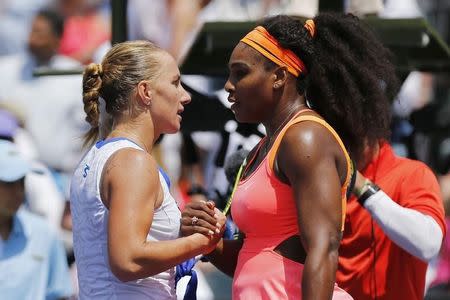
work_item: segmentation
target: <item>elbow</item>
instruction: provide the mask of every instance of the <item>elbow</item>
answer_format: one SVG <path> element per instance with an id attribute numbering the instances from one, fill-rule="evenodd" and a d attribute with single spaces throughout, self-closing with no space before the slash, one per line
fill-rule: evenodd
<path id="1" fill-rule="evenodd" d="M 145 262 L 138 258 L 134 257 L 124 258 L 123 255 L 118 259 L 110 258 L 109 263 L 111 271 L 118 280 L 125 282 L 132 281 L 156 275 L 163 271 L 167 269 L 165 266 L 160 265 L 156 262 L 151 264 Z"/>
<path id="2" fill-rule="evenodd" d="M 115 262 L 111 261 L 110 263 L 110 267 L 111 271 L 117 279 L 118 279 L 122 282 L 126 282 L 135 280 L 139 279 L 137 275 L 138 271 L 137 267 L 130 262 L 129 263 L 123 262 Z"/>
<path id="3" fill-rule="evenodd" d="M 429 236 L 433 238 L 428 238 L 425 242 L 425 240 L 421 243 L 421 247 L 416 248 L 417 255 L 414 256 L 416 256 L 423 261 L 427 263 L 429 262 L 439 254 L 441 248 L 443 237 L 443 233 L 440 228 L 439 229 L 437 223 L 436 225 L 436 230 L 429 235 Z"/>
<path id="4" fill-rule="evenodd" d="M 428 263 L 429 262 L 435 257 L 438 255 L 441 247 L 441 243 L 442 239 L 441 238 L 439 239 L 435 239 L 435 241 L 431 241 L 427 247 L 423 249 L 421 254 L 420 257 L 422 260 Z"/>
<path id="5" fill-rule="evenodd" d="M 109 263 L 110 269 L 113 274 L 116 278 L 122 282 L 134 281 L 140 279 L 144 277 L 152 276 L 154 274 L 149 274 L 148 270 L 144 272 L 142 264 L 138 263 L 133 255 L 124 255 L 122 251 L 122 254 L 118 253 L 110 254 L 109 259 Z"/>
<path id="6" fill-rule="evenodd" d="M 339 253 L 337 249 L 334 249 L 329 251 L 327 256 L 330 263 L 335 266 L 336 269 L 338 264 Z"/>
<path id="7" fill-rule="evenodd" d="M 424 245 L 420 254 L 422 255 L 419 258 L 428 263 L 429 262 L 439 254 L 442 245 L 443 237 L 443 233 L 441 229 L 437 223 L 433 220 L 432 227 L 430 227 L 434 230 L 430 230 L 429 236 L 433 238 L 431 238 L 427 239 L 427 242 L 423 243 Z"/>

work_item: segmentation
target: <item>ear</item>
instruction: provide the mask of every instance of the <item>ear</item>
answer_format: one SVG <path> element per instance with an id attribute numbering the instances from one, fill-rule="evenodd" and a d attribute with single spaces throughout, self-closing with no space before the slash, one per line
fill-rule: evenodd
<path id="1" fill-rule="evenodd" d="M 272 75 L 273 77 L 273 89 L 278 89 L 284 86 L 288 76 L 288 72 L 286 67 L 284 66 L 278 66 L 274 71 Z"/>
<path id="2" fill-rule="evenodd" d="M 152 95 L 151 86 L 149 81 L 146 81 L 142 80 L 144 81 L 140 81 L 137 86 L 137 90 L 138 98 L 141 102 L 143 104 L 146 106 L 149 106 L 152 100 Z"/>

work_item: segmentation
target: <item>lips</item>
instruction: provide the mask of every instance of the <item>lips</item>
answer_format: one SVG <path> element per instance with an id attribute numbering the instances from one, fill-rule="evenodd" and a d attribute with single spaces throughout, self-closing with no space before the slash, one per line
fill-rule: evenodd
<path id="1" fill-rule="evenodd" d="M 235 111 L 236 107 L 240 104 L 236 102 L 235 102 L 231 105 L 230 109 L 233 111 Z"/>

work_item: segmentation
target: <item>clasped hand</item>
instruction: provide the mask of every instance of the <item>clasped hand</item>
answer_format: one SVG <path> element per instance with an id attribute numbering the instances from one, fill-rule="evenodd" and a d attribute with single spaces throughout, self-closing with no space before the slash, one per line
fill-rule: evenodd
<path id="1" fill-rule="evenodd" d="M 186 236 L 196 233 L 200 233 L 211 238 L 211 243 L 215 245 L 219 242 L 225 230 L 226 217 L 220 210 L 216 208 L 214 202 L 210 201 L 206 201 L 206 197 L 204 200 L 197 199 L 193 199 L 188 203 L 186 205 L 182 213 L 181 226 L 181 235 Z"/>

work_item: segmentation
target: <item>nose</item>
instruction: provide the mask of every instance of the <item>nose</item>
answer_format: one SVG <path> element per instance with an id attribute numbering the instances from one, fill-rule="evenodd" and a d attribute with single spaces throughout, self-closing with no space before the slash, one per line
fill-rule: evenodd
<path id="1" fill-rule="evenodd" d="M 190 103 L 191 101 L 191 97 L 189 93 L 183 88 L 185 87 L 180 87 L 182 88 L 182 92 L 181 103 L 182 105 L 186 105 Z"/>
<path id="2" fill-rule="evenodd" d="M 232 93 L 230 92 L 234 91 L 234 87 L 232 83 L 230 82 L 229 78 L 228 78 L 224 86 L 225 91 L 229 93 Z"/>

